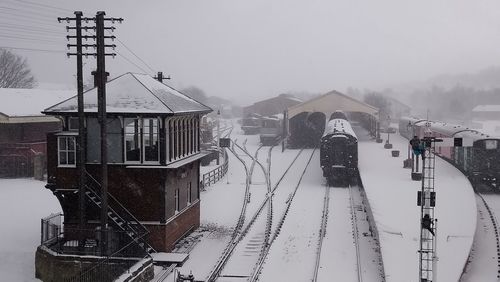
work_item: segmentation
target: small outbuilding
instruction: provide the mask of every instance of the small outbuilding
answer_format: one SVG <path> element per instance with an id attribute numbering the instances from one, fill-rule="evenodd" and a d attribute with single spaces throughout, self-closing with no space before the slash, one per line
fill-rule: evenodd
<path id="1" fill-rule="evenodd" d="M 271 116 L 277 114 L 283 113 L 284 110 L 292 106 L 302 103 L 302 100 L 292 95 L 288 94 L 280 94 L 279 96 L 264 100 L 256 102 L 250 106 L 244 107 L 243 112 L 244 117 L 247 117 L 252 114 L 257 114 L 261 116 Z"/>
<path id="2" fill-rule="evenodd" d="M 0 137 L 0 177 L 31 177 L 42 178 L 46 170 L 46 137 L 47 133 L 60 130 L 62 125 L 61 120 L 56 117 L 45 115 L 41 113 L 45 108 L 57 102 L 68 98 L 76 94 L 76 91 L 66 90 L 27 89 L 5 88 L 0 88 Z"/>
<path id="3" fill-rule="evenodd" d="M 500 120 L 500 105 L 478 105 L 472 109 L 472 116 L 473 120 Z"/>

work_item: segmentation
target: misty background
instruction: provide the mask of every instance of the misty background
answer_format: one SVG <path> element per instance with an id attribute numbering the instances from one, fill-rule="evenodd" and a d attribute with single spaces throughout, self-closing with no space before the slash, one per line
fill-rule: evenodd
<path id="1" fill-rule="evenodd" d="M 40 2 L 33 0 L 0 0 L 0 47 L 16 48 L 11 50 L 27 58 L 40 88 L 75 88 L 76 58 L 66 58 L 66 23 L 57 23 L 56 17 L 73 16 L 73 10 L 83 10 L 84 16 L 93 17 L 98 10 L 106 11 L 107 16 L 124 18 L 123 24 L 116 24 L 117 48 L 118 56 L 114 59 L 108 58 L 106 63 L 111 79 L 125 72 L 147 73 L 153 76 L 159 70 L 172 77 L 166 83 L 180 90 L 201 90 L 206 97 L 219 97 L 243 106 L 287 92 L 306 98 L 309 94 L 322 94 L 334 89 L 357 97 L 374 92 L 395 97 L 422 112 L 429 112 L 438 120 L 438 114 L 460 116 L 475 103 L 500 103 L 494 99 L 499 94 L 500 80 L 500 2 L 492 0 L 478 1 L 453 0 L 421 1 L 382 0 L 378 1 L 343 1 L 309 0 L 250 1 L 228 0 L 203 1 L 199 0 L 167 1 L 154 0 L 141 2 L 129 0 L 86 1 L 50 0 Z M 84 59 L 84 74 L 88 77 L 95 66 L 95 59 Z M 34 28 L 45 31 L 36 33 Z"/>

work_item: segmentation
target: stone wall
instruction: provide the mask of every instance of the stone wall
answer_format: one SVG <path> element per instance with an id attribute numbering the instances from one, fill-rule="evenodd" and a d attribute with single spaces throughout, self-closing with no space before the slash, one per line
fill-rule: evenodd
<path id="1" fill-rule="evenodd" d="M 100 260 L 102 257 L 90 256 L 81 256 L 57 254 L 44 246 L 38 246 L 35 256 L 35 277 L 45 282 L 52 282 L 63 281 L 66 279 L 77 276 L 80 272 L 85 270 Z M 111 273 L 114 271 L 106 271 L 106 274 L 110 274 L 114 279 L 121 275 L 128 267 L 125 265 L 129 265 L 131 260 L 138 261 L 136 258 L 117 258 L 109 260 L 113 266 L 109 269 L 115 270 L 115 273 Z M 150 281 L 154 275 L 152 262 L 145 264 L 140 271 L 130 273 L 134 274 L 125 281 L 136 281 L 140 282 L 145 281 Z"/>

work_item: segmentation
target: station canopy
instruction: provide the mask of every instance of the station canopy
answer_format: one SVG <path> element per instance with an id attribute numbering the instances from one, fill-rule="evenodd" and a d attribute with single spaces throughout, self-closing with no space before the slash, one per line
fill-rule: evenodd
<path id="1" fill-rule="evenodd" d="M 297 105 L 288 108 L 288 119 L 289 119 L 303 112 L 323 112 L 328 118 L 335 110 L 340 110 L 346 112 L 360 112 L 368 114 L 378 120 L 378 115 L 379 109 L 334 90 L 315 98 Z"/>

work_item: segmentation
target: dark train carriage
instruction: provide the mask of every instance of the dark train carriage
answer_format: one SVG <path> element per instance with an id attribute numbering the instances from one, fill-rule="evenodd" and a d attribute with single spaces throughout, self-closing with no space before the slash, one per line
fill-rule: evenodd
<path id="1" fill-rule="evenodd" d="M 260 142 L 265 146 L 269 146 L 276 145 L 281 138 L 283 133 L 283 119 L 282 115 L 273 115 L 275 116 L 263 117 L 260 130 Z"/>
<path id="2" fill-rule="evenodd" d="M 324 134 L 321 139 L 320 150 L 320 165 L 323 171 L 323 176 L 327 178 L 329 184 L 343 184 L 347 182 L 351 182 L 356 177 L 358 162 L 358 143 L 357 138 L 348 121 L 344 119 L 333 119 L 328 124 Z"/>
<path id="3" fill-rule="evenodd" d="M 341 119 L 348 120 L 346 113 L 342 111 L 338 110 L 334 112 L 331 115 L 329 120 L 337 119 Z"/>
<path id="4" fill-rule="evenodd" d="M 252 135 L 259 134 L 259 133 L 261 126 L 261 121 L 262 117 L 261 116 L 256 114 L 252 114 L 252 115 L 246 117 L 241 120 L 241 128 L 243 131 L 245 135 Z"/>
<path id="5" fill-rule="evenodd" d="M 451 161 L 461 170 L 467 175 L 474 186 L 484 185 L 488 186 L 496 192 L 500 192 L 498 191 L 500 172 L 500 139 L 488 137 L 472 136 L 468 136 L 471 134 L 459 134 L 456 136 L 473 139 L 473 143 L 472 147 L 454 147 Z"/>

